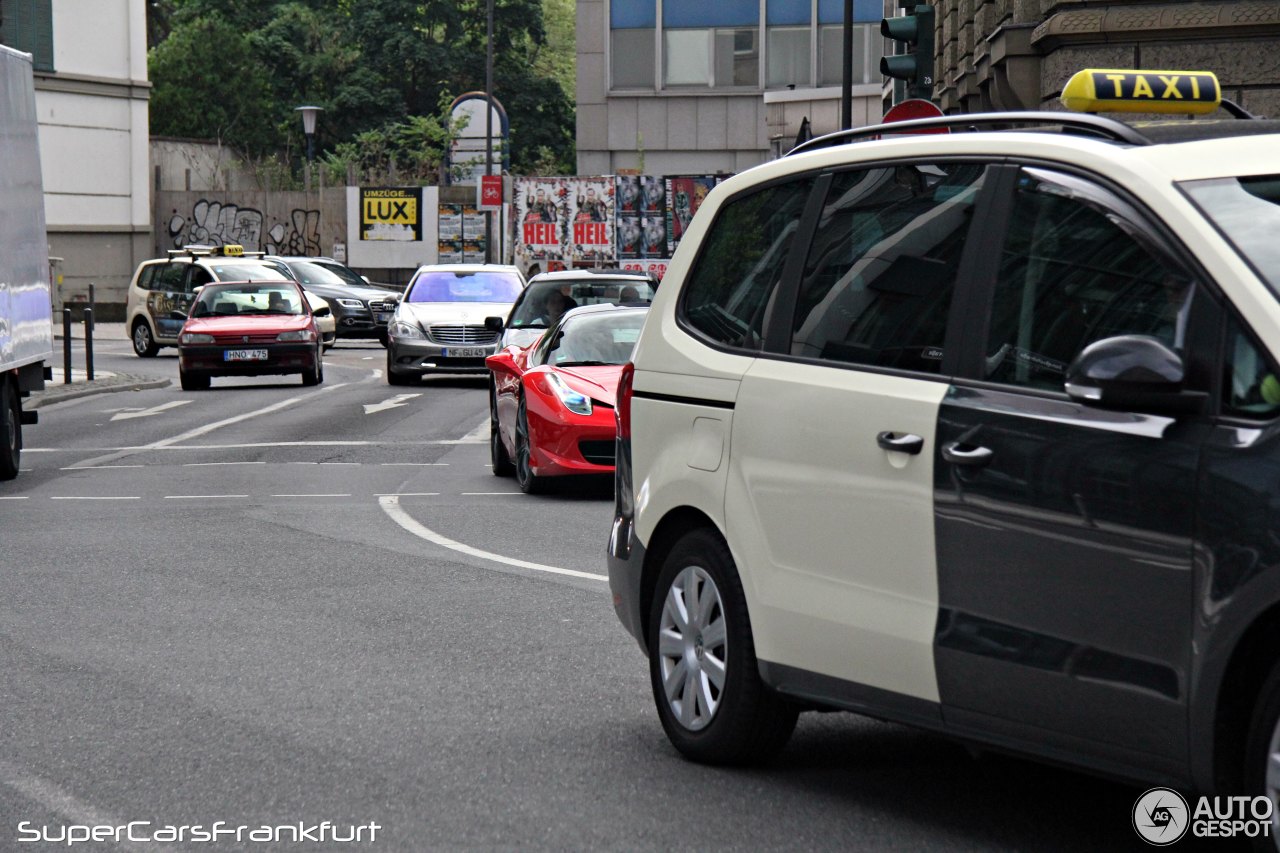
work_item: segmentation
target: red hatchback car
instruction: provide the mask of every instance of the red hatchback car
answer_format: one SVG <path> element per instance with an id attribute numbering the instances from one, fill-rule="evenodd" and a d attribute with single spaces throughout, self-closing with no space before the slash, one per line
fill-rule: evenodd
<path id="1" fill-rule="evenodd" d="M 250 376 L 301 373 L 303 385 L 314 386 L 323 381 L 322 343 L 315 318 L 330 310 L 326 307 L 312 311 L 300 287 L 288 281 L 222 282 L 207 284 L 200 289 L 179 336 L 179 366 L 182 388 L 187 391 L 208 389 L 213 376 Z"/>
<path id="2" fill-rule="evenodd" d="M 529 347 L 511 346 L 485 359 L 494 379 L 490 404 L 492 468 L 496 476 L 514 476 L 525 493 L 542 492 L 549 477 L 588 474 L 610 474 L 614 471 L 616 427 L 614 417 L 617 384 L 623 366 L 629 359 L 649 309 L 601 304 L 570 310 Z"/>

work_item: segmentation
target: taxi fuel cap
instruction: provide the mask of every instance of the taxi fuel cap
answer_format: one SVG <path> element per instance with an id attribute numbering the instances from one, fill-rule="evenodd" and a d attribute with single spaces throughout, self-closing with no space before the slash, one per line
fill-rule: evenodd
<path id="1" fill-rule="evenodd" d="M 1123 112 L 1189 114 L 1207 114 L 1215 111 L 1221 103 L 1221 89 L 1215 73 L 1204 71 L 1146 70 L 1124 69 L 1083 69 L 1072 76 L 1063 89 L 1059 100 L 1067 110 L 1079 112 Z"/>

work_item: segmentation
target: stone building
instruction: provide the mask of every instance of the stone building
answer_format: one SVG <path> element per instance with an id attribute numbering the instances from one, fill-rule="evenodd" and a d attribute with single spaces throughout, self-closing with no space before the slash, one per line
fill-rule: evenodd
<path id="1" fill-rule="evenodd" d="M 1280 0 L 933 0 L 936 11 L 936 67 L 934 100 L 947 113 L 995 110 L 1057 109 L 1057 97 L 1069 77 L 1080 68 L 1138 68 L 1215 71 L 1225 96 L 1258 115 L 1280 118 Z M 886 0 L 886 14 L 900 14 L 896 0 Z"/>

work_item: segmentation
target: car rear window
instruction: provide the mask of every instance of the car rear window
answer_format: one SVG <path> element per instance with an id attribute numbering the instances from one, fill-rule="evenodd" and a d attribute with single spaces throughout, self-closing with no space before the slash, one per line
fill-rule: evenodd
<path id="1" fill-rule="evenodd" d="M 510 303 L 515 301 L 522 289 L 520 277 L 512 273 L 496 272 L 457 272 L 434 271 L 423 273 L 413 280 L 405 300 L 412 303 L 454 302 Z"/>

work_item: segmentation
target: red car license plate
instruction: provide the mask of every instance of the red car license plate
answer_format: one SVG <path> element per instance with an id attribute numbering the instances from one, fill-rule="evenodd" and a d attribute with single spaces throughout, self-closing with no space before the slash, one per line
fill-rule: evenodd
<path id="1" fill-rule="evenodd" d="M 267 350 L 263 349 L 239 349 L 224 351 L 224 361 L 260 361 L 267 360 L 268 356 Z"/>
<path id="2" fill-rule="evenodd" d="M 476 357 L 484 357 L 489 354 L 488 349 L 483 347 L 463 348 L 457 348 L 451 347 L 444 350 L 443 355 L 445 357 L 461 358 Z"/>

